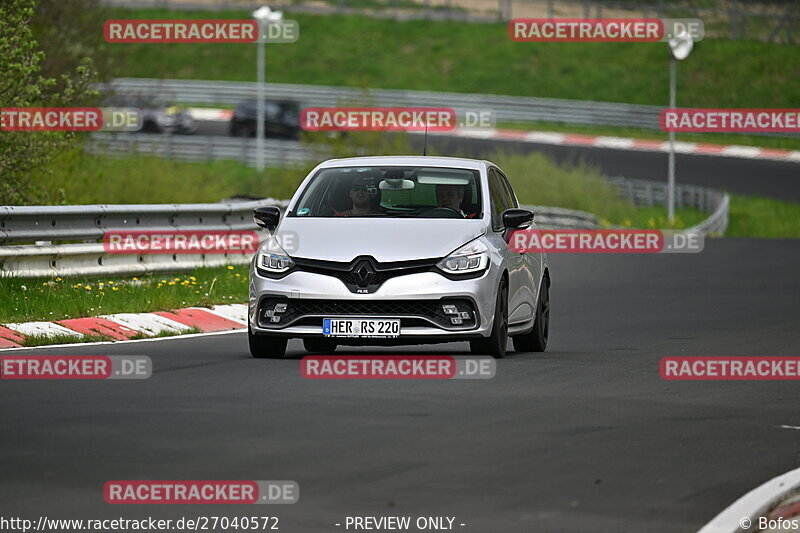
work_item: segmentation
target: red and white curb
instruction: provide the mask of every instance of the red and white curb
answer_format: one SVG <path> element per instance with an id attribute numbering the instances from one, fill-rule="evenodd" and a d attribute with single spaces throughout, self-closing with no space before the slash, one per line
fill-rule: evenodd
<path id="1" fill-rule="evenodd" d="M 800 491 L 800 467 L 770 480 L 746 494 L 723 511 L 697 533 L 729 533 L 759 531 L 759 520 L 794 520 L 800 513 L 800 503 L 798 503 L 798 491 Z M 770 531 L 785 531 L 779 528 L 764 528 Z"/>
<path id="2" fill-rule="evenodd" d="M 652 140 L 605 136 L 594 136 L 564 133 L 494 129 L 457 129 L 451 132 L 437 132 L 436 134 L 454 135 L 459 137 L 501 140 L 555 145 L 593 147 L 635 151 L 666 152 L 670 150 L 669 142 Z M 796 151 L 735 145 L 723 145 L 699 143 L 675 142 L 675 153 L 756 159 L 764 159 L 796 162 L 800 163 L 800 151 Z"/>
<path id="3" fill-rule="evenodd" d="M 457 128 L 451 131 L 430 133 L 432 135 L 442 135 L 469 138 L 523 142 L 538 144 L 605 148 L 609 149 L 654 152 L 670 152 L 669 142 L 662 141 L 608 136 L 598 136 L 538 131 L 529 131 L 488 128 Z M 675 142 L 675 153 L 755 159 L 762 159 L 795 162 L 800 163 L 800 151 L 776 149 L 739 145 L 723 145 L 703 143 Z M 189 111 L 196 120 L 211 121 L 229 121 L 233 115 L 231 110 L 203 108 L 190 108 Z"/>
<path id="4" fill-rule="evenodd" d="M 53 337 L 67 335 L 86 335 L 103 336 L 119 341 L 128 340 L 135 336 L 153 337 L 166 333 L 179 334 L 195 328 L 204 333 L 243 329 L 247 327 L 248 306 L 244 304 L 229 304 L 203 308 L 195 307 L 163 312 L 141 313 L 121 313 L 87 318 L 69 319 L 53 322 L 0 323 L 0 349 L 21 347 L 28 336 Z"/>

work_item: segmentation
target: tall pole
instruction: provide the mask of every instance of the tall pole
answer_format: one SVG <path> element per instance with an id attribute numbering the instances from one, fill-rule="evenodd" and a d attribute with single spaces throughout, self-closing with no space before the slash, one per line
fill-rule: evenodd
<path id="1" fill-rule="evenodd" d="M 667 200 L 668 206 L 668 220 L 671 226 L 674 221 L 675 197 L 675 130 L 669 132 L 669 142 L 670 148 L 668 158 L 668 196 Z M 676 106 L 676 59 L 671 56 L 670 63 L 670 109 L 674 110 Z"/>
<path id="2" fill-rule="evenodd" d="M 259 172 L 264 171 L 264 164 L 265 110 L 265 73 L 264 40 L 266 20 L 258 20 L 259 32 L 260 37 L 259 39 L 257 53 L 257 75 L 258 79 L 257 88 L 257 103 L 256 107 L 257 119 L 256 144 L 256 167 Z"/>

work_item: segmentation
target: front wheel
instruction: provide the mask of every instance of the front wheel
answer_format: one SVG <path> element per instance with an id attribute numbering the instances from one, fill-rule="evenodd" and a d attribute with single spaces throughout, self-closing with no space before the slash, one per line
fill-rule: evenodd
<path id="1" fill-rule="evenodd" d="M 507 286 L 504 278 L 498 288 L 494 320 L 491 335 L 487 338 L 470 341 L 471 352 L 475 355 L 490 355 L 495 358 L 499 359 L 505 357 L 508 334 L 508 325 Z"/>
<path id="2" fill-rule="evenodd" d="M 248 336 L 250 352 L 253 358 L 261 358 L 282 359 L 285 355 L 288 339 L 284 337 L 279 337 L 267 335 L 254 335 L 248 327 Z"/>
<path id="3" fill-rule="evenodd" d="M 549 282 L 545 277 L 542 284 L 540 297 L 537 307 L 534 326 L 531 332 L 521 336 L 513 337 L 515 351 L 520 352 L 544 352 L 547 346 L 549 334 L 549 314 L 550 310 L 549 291 Z"/>

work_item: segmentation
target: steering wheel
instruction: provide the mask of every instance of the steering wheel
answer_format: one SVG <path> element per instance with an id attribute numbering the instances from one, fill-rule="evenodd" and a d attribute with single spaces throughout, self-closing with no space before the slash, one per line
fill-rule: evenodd
<path id="1" fill-rule="evenodd" d="M 425 217 L 436 218 L 466 218 L 464 214 L 457 210 L 449 207 L 437 207 L 423 213 Z"/>

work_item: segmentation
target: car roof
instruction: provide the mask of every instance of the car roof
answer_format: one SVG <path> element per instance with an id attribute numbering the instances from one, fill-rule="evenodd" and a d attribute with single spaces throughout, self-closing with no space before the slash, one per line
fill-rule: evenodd
<path id="1" fill-rule="evenodd" d="M 345 166 L 431 166 L 454 167 L 479 170 L 484 166 L 495 166 L 490 161 L 462 158 L 430 156 L 370 156 L 368 157 L 358 157 L 335 159 L 328 160 L 320 164 L 318 168 L 331 168 Z"/>

